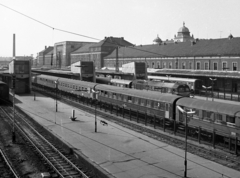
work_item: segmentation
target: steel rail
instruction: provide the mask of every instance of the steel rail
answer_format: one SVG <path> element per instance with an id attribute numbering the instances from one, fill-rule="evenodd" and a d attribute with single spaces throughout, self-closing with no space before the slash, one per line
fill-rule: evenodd
<path id="1" fill-rule="evenodd" d="M 81 174 L 82 177 L 87 178 L 89 177 L 85 174 L 75 165 L 67 158 L 56 148 L 47 140 L 39 133 L 36 130 L 36 129 L 31 126 L 25 119 L 21 118 L 28 126 L 29 127 L 31 128 L 33 132 L 45 142 L 49 145 L 46 146 L 49 146 L 60 156 L 77 171 Z M 24 136 L 34 147 L 48 163 L 57 173 L 60 176 L 64 178 L 65 177 L 51 161 L 43 152 L 44 151 L 40 150 L 38 145 L 32 141 L 29 134 L 27 134 L 25 130 L 16 122 L 16 127 L 21 131 Z M 4 111 L 7 116 L 12 120 L 11 116 L 5 111 Z M 68 172 L 64 172 L 67 174 L 68 174 Z M 71 178 L 71 175 L 67 175 L 70 176 Z M 48 152 L 50 151 L 45 151 Z M 11 113 L 10 111 L 9 113 Z M 19 116 L 18 117 L 19 119 Z"/>

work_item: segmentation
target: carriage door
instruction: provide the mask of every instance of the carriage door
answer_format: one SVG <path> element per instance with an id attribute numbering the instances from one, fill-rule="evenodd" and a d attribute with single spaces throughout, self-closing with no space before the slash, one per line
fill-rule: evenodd
<path id="1" fill-rule="evenodd" d="M 169 119 L 169 114 L 170 108 L 170 104 L 166 103 L 165 104 L 165 118 Z"/>

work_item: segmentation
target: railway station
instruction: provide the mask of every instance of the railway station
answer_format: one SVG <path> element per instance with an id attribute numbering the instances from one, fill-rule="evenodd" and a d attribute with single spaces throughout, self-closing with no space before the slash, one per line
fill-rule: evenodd
<path id="1" fill-rule="evenodd" d="M 0 109 L 1 121 L 8 124 L 8 131 L 11 135 L 11 141 L 2 147 L 15 149 L 17 145 L 29 144 L 30 152 L 38 157 L 46 172 L 41 174 L 41 178 L 54 177 L 94 177 L 103 178 L 174 177 L 197 178 L 203 177 L 220 178 L 239 178 L 240 164 L 240 106 L 240 37 L 235 37 L 230 33 L 223 38 L 209 39 L 195 38 L 184 22 L 172 40 L 162 40 L 159 35 L 153 39 L 152 44 L 144 44 L 136 45 L 123 37 L 107 36 L 97 42 L 87 41 L 54 41 L 54 31 L 69 32 L 52 27 L 52 44 L 39 51 L 36 58 L 15 56 L 15 33 L 13 37 L 13 58 L 0 69 Z M 20 162 L 24 162 L 24 158 L 19 158 Z"/>
<path id="2" fill-rule="evenodd" d="M 108 177 L 159 177 L 159 175 L 166 177 L 183 177 L 184 171 L 184 150 L 173 147 L 165 143 L 151 138 L 140 133 L 129 130 L 114 123 L 104 119 L 99 115 L 97 115 L 97 132 L 94 131 L 94 122 L 95 116 L 84 111 L 58 101 L 58 112 L 55 112 L 55 100 L 37 93 L 36 100 L 33 99 L 34 95 L 16 96 L 17 103 L 16 106 L 22 110 L 44 127 L 59 138 L 74 151 L 74 154 L 81 155 L 91 161 L 96 168 L 104 173 Z M 211 177 L 213 178 L 224 177 L 238 178 L 239 172 L 195 155 L 189 153 L 187 154 L 188 164 L 187 177 Z M 76 122 L 69 119 L 72 114 L 73 109 L 75 110 Z"/>

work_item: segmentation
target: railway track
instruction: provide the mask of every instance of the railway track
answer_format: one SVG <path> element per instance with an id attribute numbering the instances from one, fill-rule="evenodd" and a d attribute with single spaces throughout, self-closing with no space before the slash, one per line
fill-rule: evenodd
<path id="1" fill-rule="evenodd" d="M 123 114 L 116 111 L 110 112 L 107 108 L 97 105 L 97 115 L 109 121 L 114 122 L 118 124 L 140 133 L 144 134 L 150 137 L 160 141 L 179 148 L 184 150 L 186 142 L 184 139 L 185 136 L 184 133 L 178 133 L 178 137 L 173 135 L 170 131 L 163 132 L 161 128 L 154 129 L 155 125 L 150 125 L 146 126 L 144 122 L 138 121 L 132 116 L 130 117 L 127 113 Z M 191 153 L 218 163 L 236 170 L 240 171 L 240 158 L 234 154 L 228 153 L 222 150 L 210 148 L 210 146 L 202 145 L 199 145 L 193 138 L 189 138 L 187 145 L 187 152 Z M 95 105 L 89 102 L 88 105 L 85 101 L 85 103 L 78 102 L 77 99 L 74 99 L 62 97 L 60 101 L 85 111 L 94 114 L 95 112 Z M 51 93 L 47 93 L 54 97 L 55 97 L 55 94 Z M 137 122 L 131 122 L 135 120 Z M 209 145 L 211 144 L 205 143 Z"/>
<path id="2" fill-rule="evenodd" d="M 7 156 L 1 148 L 0 150 L 0 177 L 9 178 L 20 178 L 16 172 L 11 164 L 11 163 L 8 158 Z"/>
<path id="3" fill-rule="evenodd" d="M 22 136 L 32 149 L 35 152 L 42 158 L 43 162 L 43 163 L 48 165 L 50 171 L 51 177 L 61 177 L 76 178 L 80 177 L 82 178 L 86 178 L 93 177 L 89 175 L 91 174 L 82 170 L 79 166 L 74 163 L 70 155 L 66 154 L 63 150 L 59 149 L 56 145 L 53 144 L 53 141 L 51 141 L 49 136 L 40 134 L 42 133 L 41 129 L 40 131 L 31 123 L 25 117 L 18 113 L 18 114 L 15 115 L 15 124 L 16 132 Z M 11 107 L 6 106 L 1 108 L 1 112 L 2 112 L 13 122 L 12 117 L 13 119 L 13 112 Z"/>

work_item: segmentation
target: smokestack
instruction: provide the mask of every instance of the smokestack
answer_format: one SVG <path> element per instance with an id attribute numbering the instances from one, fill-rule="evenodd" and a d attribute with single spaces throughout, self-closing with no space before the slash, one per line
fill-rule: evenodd
<path id="1" fill-rule="evenodd" d="M 15 61 L 15 34 L 13 34 L 13 58 Z"/>

